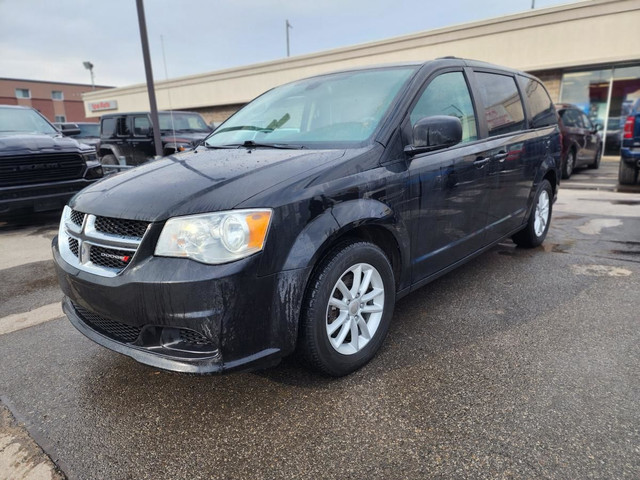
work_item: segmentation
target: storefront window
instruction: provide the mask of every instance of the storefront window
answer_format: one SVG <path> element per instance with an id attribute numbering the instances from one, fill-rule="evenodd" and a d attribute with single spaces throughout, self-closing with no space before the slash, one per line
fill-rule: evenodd
<path id="1" fill-rule="evenodd" d="M 620 140 L 625 119 L 634 103 L 640 96 L 640 66 L 567 73 L 562 76 L 560 103 L 570 103 L 579 106 L 594 124 L 598 125 L 604 130 L 606 126 L 605 146 L 608 153 L 616 154 L 620 147 Z"/>

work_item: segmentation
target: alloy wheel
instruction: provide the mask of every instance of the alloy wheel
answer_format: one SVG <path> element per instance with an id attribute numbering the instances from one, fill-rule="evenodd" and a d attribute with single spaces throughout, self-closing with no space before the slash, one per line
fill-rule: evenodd
<path id="1" fill-rule="evenodd" d="M 382 277 L 376 268 L 366 263 L 359 263 L 352 266 L 343 273 L 336 283 L 330 296 L 326 312 L 326 332 L 331 346 L 339 353 L 345 355 L 353 355 L 362 350 L 374 336 L 379 326 L 384 312 L 385 292 Z"/>

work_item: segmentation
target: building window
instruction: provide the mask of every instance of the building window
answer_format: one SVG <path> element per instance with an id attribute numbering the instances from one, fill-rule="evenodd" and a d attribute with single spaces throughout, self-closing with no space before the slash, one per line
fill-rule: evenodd
<path id="1" fill-rule="evenodd" d="M 57 123 L 62 123 L 66 122 L 66 116 L 64 115 L 56 115 L 54 121 Z"/>
<path id="2" fill-rule="evenodd" d="M 16 98 L 22 98 L 27 99 L 31 98 L 30 91 L 29 89 L 17 88 L 15 90 Z"/>
<path id="3" fill-rule="evenodd" d="M 52 100 L 60 100 L 60 101 L 64 100 L 63 93 L 62 91 L 53 91 L 52 90 L 51 95 Z"/>

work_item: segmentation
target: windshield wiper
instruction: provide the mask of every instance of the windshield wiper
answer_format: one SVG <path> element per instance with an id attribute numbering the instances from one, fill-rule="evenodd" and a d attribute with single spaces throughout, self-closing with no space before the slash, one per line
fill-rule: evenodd
<path id="1" fill-rule="evenodd" d="M 285 149 L 304 149 L 305 147 L 301 145 L 287 144 L 263 143 L 258 143 L 252 140 L 245 140 L 243 144 L 237 146 L 249 148 L 262 147 L 266 148 Z"/>

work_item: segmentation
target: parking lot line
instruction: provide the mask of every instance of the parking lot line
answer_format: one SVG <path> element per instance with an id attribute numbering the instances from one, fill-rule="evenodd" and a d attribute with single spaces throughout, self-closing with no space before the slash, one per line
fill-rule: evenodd
<path id="1" fill-rule="evenodd" d="M 0 335 L 10 333 L 19 330 L 37 325 L 63 316 L 63 314 L 60 301 L 55 303 L 46 305 L 27 312 L 19 313 L 10 315 L 0 318 Z"/>

